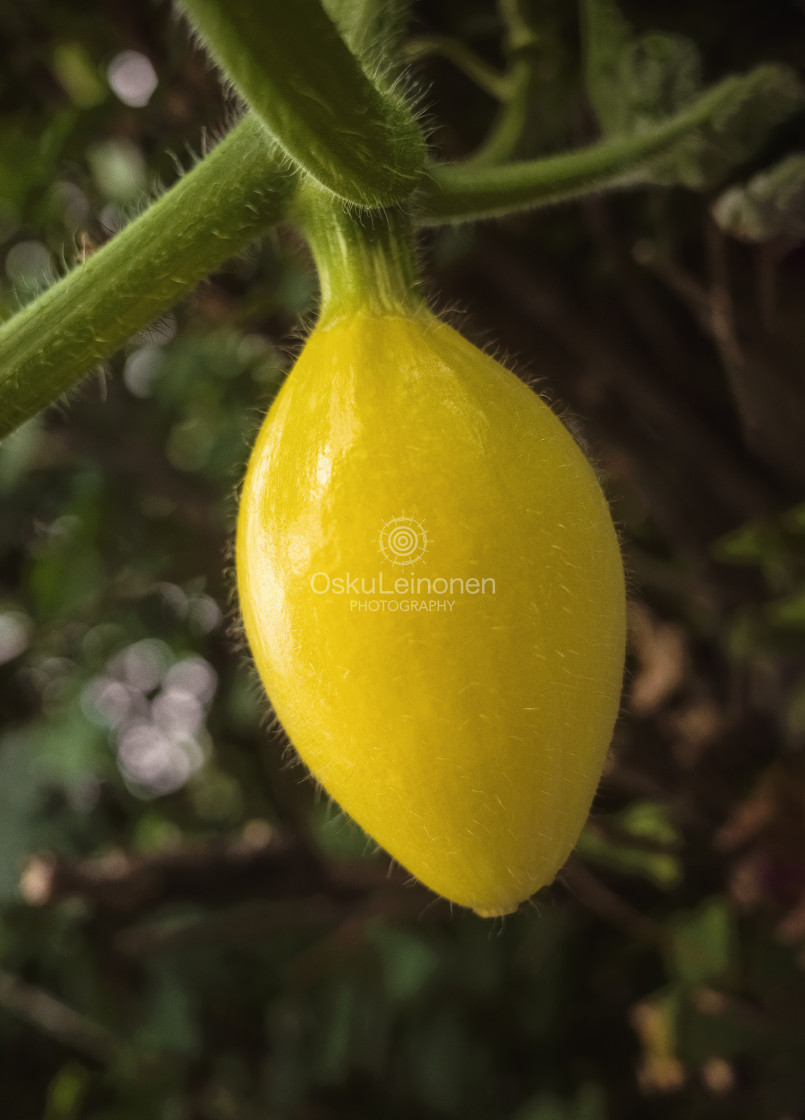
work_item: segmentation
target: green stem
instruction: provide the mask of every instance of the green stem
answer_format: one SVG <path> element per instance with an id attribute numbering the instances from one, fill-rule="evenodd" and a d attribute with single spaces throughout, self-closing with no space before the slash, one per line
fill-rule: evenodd
<path id="1" fill-rule="evenodd" d="M 505 46 L 510 65 L 505 79 L 507 91 L 496 122 L 489 135 L 469 162 L 473 166 L 484 164 L 498 164 L 515 157 L 519 152 L 528 125 L 538 79 L 536 67 L 542 48 L 539 37 L 532 24 L 529 0 L 499 0 L 499 7 L 506 31 Z"/>
<path id="2" fill-rule="evenodd" d="M 180 4 L 215 62 L 293 160 L 332 193 L 356 205 L 370 207 L 394 204 L 406 198 L 413 191 L 424 162 L 424 141 L 419 128 L 401 96 L 373 85 L 318 0 L 180 0 Z"/>
<path id="3" fill-rule="evenodd" d="M 327 326 L 349 315 L 362 311 L 380 315 L 407 315 L 416 317 L 429 315 L 421 290 L 416 262 L 410 218 L 402 207 L 355 213 L 308 182 L 299 192 L 295 201 L 293 216 L 301 227 L 313 253 L 321 288 L 320 326 Z"/>
<path id="4" fill-rule="evenodd" d="M 411 39 L 406 45 L 405 51 L 407 59 L 414 61 L 429 57 L 438 56 L 450 62 L 468 78 L 493 98 L 504 102 L 512 92 L 509 76 L 500 74 L 473 51 L 459 41 L 444 35 L 432 34 Z"/>
<path id="5" fill-rule="evenodd" d="M 407 20 L 409 4 L 408 0 L 322 0 L 323 7 L 336 26 L 351 52 L 360 60 L 366 72 L 370 67 L 376 71 L 378 63 L 385 71 L 389 70 L 391 60 L 396 60 L 400 52 L 401 40 Z"/>
<path id="6" fill-rule="evenodd" d="M 419 224 L 432 225 L 494 217 L 575 198 L 598 190 L 633 187 L 651 182 L 651 161 L 671 150 L 681 139 L 697 130 L 719 111 L 727 107 L 744 87 L 744 78 L 727 79 L 703 94 L 689 107 L 663 122 L 631 136 L 601 141 L 587 148 L 556 156 L 502 165 L 445 165 L 433 167 L 417 198 Z"/>
<path id="7" fill-rule="evenodd" d="M 0 438 L 68 390 L 93 366 L 113 353 L 133 334 L 176 303 L 181 296 L 281 217 L 295 179 L 271 146 L 260 122 L 250 114 L 203 160 L 164 195 L 90 257 L 0 327 Z"/>

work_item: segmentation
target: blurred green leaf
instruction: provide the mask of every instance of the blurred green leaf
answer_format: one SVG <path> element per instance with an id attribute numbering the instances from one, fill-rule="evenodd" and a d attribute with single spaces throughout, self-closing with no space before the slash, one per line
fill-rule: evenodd
<path id="1" fill-rule="evenodd" d="M 678 35 L 652 34 L 636 37 L 611 0 L 583 0 L 586 81 L 588 96 L 604 133 L 613 137 L 634 134 L 678 112 L 702 91 L 702 69 L 698 48 L 690 41 Z M 732 80 L 735 93 L 726 107 L 716 114 L 694 135 L 681 140 L 672 152 L 648 163 L 642 174 L 643 180 L 665 186 L 677 184 L 700 190 L 716 185 L 732 170 L 749 159 L 766 142 L 771 131 L 805 106 L 805 89 L 791 68 L 768 64 Z"/>
<path id="2" fill-rule="evenodd" d="M 672 821 L 669 806 L 657 801 L 636 801 L 627 807 L 615 818 L 624 829 L 636 837 L 642 837 L 660 844 L 670 846 L 678 846 L 681 842 L 680 834 Z"/>
<path id="3" fill-rule="evenodd" d="M 391 1000 L 397 1002 L 409 1000 L 418 994 L 438 971 L 440 960 L 438 953 L 418 937 L 404 930 L 379 922 L 374 924 L 369 931 L 369 941 L 376 949 L 382 962 L 386 986 Z"/>
<path id="4" fill-rule="evenodd" d="M 19 883 L 24 857 L 37 848 L 40 837 L 38 814 L 42 789 L 41 777 L 37 771 L 31 746 L 32 738 L 28 733 L 9 733 L 0 737 L 0 857 L 0 903 L 19 900 Z"/>
<path id="5" fill-rule="evenodd" d="M 611 836 L 592 823 L 585 828 L 576 847 L 581 856 L 624 874 L 638 875 L 667 890 L 680 882 L 682 875 L 682 858 L 673 851 L 659 851 L 653 848 L 629 843 L 630 833 L 638 842 L 641 838 L 657 845 L 671 848 L 679 846 L 680 838 L 670 819 L 668 808 L 660 803 L 645 801 L 635 803 L 608 820 L 624 835 Z"/>
<path id="6" fill-rule="evenodd" d="M 82 43 L 73 41 L 56 44 L 53 53 L 53 66 L 58 79 L 69 94 L 74 105 L 82 109 L 90 108 L 101 103 L 107 95 L 108 89 L 98 76 L 96 68 Z"/>
<path id="7" fill-rule="evenodd" d="M 771 622 L 782 627 L 805 628 L 805 586 L 803 588 L 786 597 L 769 604 L 767 608 L 767 614 Z"/>
<path id="8" fill-rule="evenodd" d="M 636 37 L 612 0 L 583 0 L 585 35 L 585 65 L 588 97 L 604 132 L 613 135 L 626 135 L 681 110 L 702 88 L 701 64 L 698 50 L 690 40 L 678 35 L 652 34 Z"/>
<path id="9" fill-rule="evenodd" d="M 48 526 L 32 553 L 29 581 L 38 618 L 57 619 L 85 608 L 102 594 L 107 586 L 107 578 L 98 535 L 104 530 L 102 503 L 104 481 L 99 471 L 90 468 L 74 476 L 68 510 Z"/>
<path id="10" fill-rule="evenodd" d="M 70 1062 L 62 1066 L 48 1087 L 46 1107 L 43 1120 L 75 1120 L 80 1114 L 92 1080 L 91 1075 L 85 1067 L 75 1062 Z"/>
<path id="11" fill-rule="evenodd" d="M 409 1038 L 409 1067 L 417 1096 L 427 1107 L 439 1111 L 456 1111 L 463 1094 L 462 1090 L 467 1073 L 472 1067 L 473 1060 L 469 1046 L 468 1032 L 456 1009 L 450 1006 L 436 1007 L 429 1016 L 421 1022 L 417 1034 Z"/>
<path id="12" fill-rule="evenodd" d="M 187 987 L 173 970 L 163 967 L 151 972 L 149 988 L 145 1001 L 145 1017 L 134 1037 L 135 1044 L 145 1050 L 193 1057 L 198 1053 L 202 1042 L 201 1035 Z"/>
<path id="13" fill-rule="evenodd" d="M 77 120 L 73 110 L 63 110 L 52 114 L 43 131 L 38 121 L 21 114 L 0 122 L 0 220 L 21 218 L 29 200 L 35 192 L 50 186 L 56 177 L 57 167 L 62 156 L 64 146 Z"/>
<path id="14" fill-rule="evenodd" d="M 761 242 L 784 236 L 798 239 L 805 238 L 805 154 L 795 154 L 787 157 L 769 169 L 757 174 L 747 182 L 730 187 L 715 200 L 712 209 L 715 220 L 724 231 L 739 239 L 750 242 Z"/>
<path id="15" fill-rule="evenodd" d="M 17 485 L 34 462 L 43 437 L 43 426 L 41 417 L 35 417 L 22 425 L 0 443 L 0 493 L 8 493 Z"/>
<path id="16" fill-rule="evenodd" d="M 648 174 L 651 181 L 659 185 L 679 184 L 695 190 L 705 190 L 718 184 L 735 169 L 755 155 L 767 142 L 772 131 L 801 110 L 805 104 L 805 90 L 794 71 L 784 66 L 770 64 L 759 67 L 735 80 L 734 96 L 728 106 L 711 118 L 698 134 L 681 142 L 678 149 L 650 166 Z"/>
<path id="17" fill-rule="evenodd" d="M 737 943 L 734 919 L 727 902 L 715 897 L 707 900 L 694 910 L 675 914 L 667 925 L 671 936 L 668 961 L 669 971 L 678 983 L 692 987 L 723 981 L 733 973 L 737 962 Z"/>
<path id="18" fill-rule="evenodd" d="M 716 541 L 712 547 L 712 554 L 717 561 L 742 564 L 756 564 L 766 558 L 776 556 L 784 546 L 784 540 L 778 526 L 768 522 L 755 522 L 747 524 Z"/>
<path id="19" fill-rule="evenodd" d="M 323 795 L 311 814 L 310 823 L 315 838 L 321 850 L 331 858 L 338 859 L 357 859 L 370 857 L 377 854 L 377 846 L 357 824 L 326 795 Z"/>

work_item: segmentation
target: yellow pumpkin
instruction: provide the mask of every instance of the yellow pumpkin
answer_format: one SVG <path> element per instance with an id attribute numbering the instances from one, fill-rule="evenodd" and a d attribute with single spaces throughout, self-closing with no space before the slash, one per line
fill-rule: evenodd
<path id="1" fill-rule="evenodd" d="M 398 862 L 434 891 L 485 916 L 507 914 L 554 877 L 575 845 L 596 789 L 618 710 L 624 658 L 625 602 L 623 569 L 617 537 L 597 477 L 573 437 L 535 392 L 446 324 L 427 314 L 407 316 L 364 309 L 316 327 L 265 420 L 250 461 L 242 493 L 237 534 L 237 577 L 243 620 L 256 665 L 275 711 L 301 758 L 335 801 Z"/>

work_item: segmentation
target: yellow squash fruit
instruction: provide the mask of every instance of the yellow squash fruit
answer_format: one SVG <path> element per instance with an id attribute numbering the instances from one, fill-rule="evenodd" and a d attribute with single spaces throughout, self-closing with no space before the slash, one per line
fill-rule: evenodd
<path id="1" fill-rule="evenodd" d="M 597 477 L 572 436 L 537 394 L 506 369 L 434 317 L 371 313 L 367 309 L 315 328 L 261 428 L 243 487 L 237 534 L 238 587 L 246 633 L 269 699 L 302 760 L 337 803 L 398 862 L 434 891 L 485 916 L 506 914 L 554 878 L 575 844 L 595 793 L 618 710 L 624 657 L 625 603 L 623 568 L 616 534 Z"/>

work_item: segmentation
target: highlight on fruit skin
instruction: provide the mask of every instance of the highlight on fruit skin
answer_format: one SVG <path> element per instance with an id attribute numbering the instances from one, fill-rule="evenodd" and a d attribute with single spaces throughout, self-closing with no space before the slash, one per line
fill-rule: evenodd
<path id="1" fill-rule="evenodd" d="M 598 783 L 618 710 L 624 658 L 625 596 L 622 560 L 608 506 L 593 470 L 572 436 L 541 398 L 510 372 L 435 317 L 358 312 L 316 327 L 263 424 L 251 457 L 242 493 L 237 534 L 238 589 L 248 642 L 274 710 L 303 761 L 336 802 L 396 860 L 432 890 L 486 917 L 507 914 L 554 878 L 576 843 Z"/>

